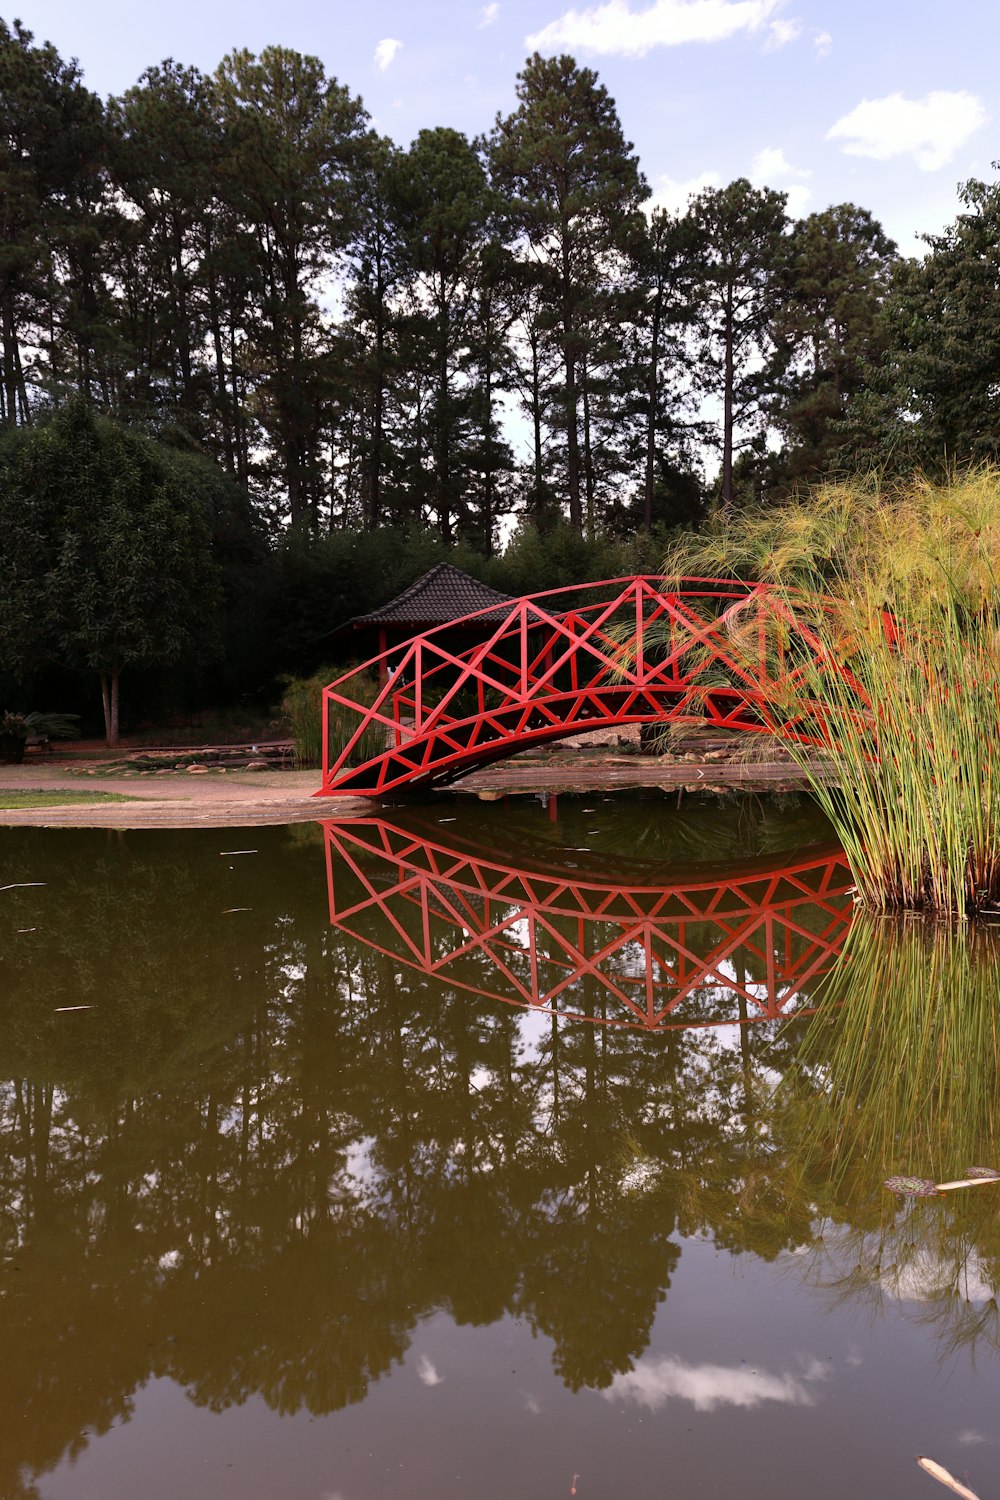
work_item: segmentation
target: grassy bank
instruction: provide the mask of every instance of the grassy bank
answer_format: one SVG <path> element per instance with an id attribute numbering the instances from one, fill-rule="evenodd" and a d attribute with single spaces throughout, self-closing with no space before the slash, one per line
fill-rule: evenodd
<path id="1" fill-rule="evenodd" d="M 126 795 L 106 792 L 63 791 L 5 790 L 0 789 L 0 810 L 16 810 L 131 801 Z"/>

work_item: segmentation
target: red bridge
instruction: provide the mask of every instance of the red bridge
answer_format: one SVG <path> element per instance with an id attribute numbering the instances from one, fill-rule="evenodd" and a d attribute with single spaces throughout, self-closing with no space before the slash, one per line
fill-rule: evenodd
<path id="1" fill-rule="evenodd" d="M 573 868 L 548 851 L 505 856 L 435 830 L 397 824 L 380 817 L 324 823 L 331 923 L 373 949 L 454 989 L 546 1014 L 650 1031 L 728 1024 L 811 1013 L 810 1000 L 841 951 L 852 917 L 852 876 L 838 847 L 816 848 L 747 860 L 737 868 L 694 867 L 665 881 L 646 862 L 601 854 L 589 860 L 575 849 Z"/>
<path id="2" fill-rule="evenodd" d="M 822 711 L 810 699 L 804 683 L 816 666 L 850 679 L 836 661 L 836 647 L 817 633 L 824 623 L 792 608 L 786 596 L 765 585 L 686 579 L 673 586 L 651 577 L 633 577 L 527 596 L 420 634 L 338 679 L 323 694 L 324 767 L 321 795 L 357 794 L 377 796 L 399 788 L 447 784 L 475 767 L 513 755 L 525 747 L 614 725 L 690 722 L 821 744 Z M 455 644 L 464 632 L 480 636 L 473 646 Z"/>

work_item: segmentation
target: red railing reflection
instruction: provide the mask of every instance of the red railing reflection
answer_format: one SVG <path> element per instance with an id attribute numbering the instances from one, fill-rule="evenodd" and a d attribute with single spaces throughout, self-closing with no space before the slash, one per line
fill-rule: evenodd
<path id="1" fill-rule="evenodd" d="M 852 916 L 851 875 L 841 850 L 827 847 L 758 858 L 721 872 L 704 867 L 658 882 L 635 861 L 595 859 L 593 877 L 579 867 L 579 851 L 561 851 L 546 859 L 520 856 L 515 867 L 494 853 L 375 817 L 324 823 L 331 924 L 396 961 L 449 985 L 504 1003 L 595 1022 L 655 1030 L 777 1018 L 803 1012 L 816 985 L 838 957 Z"/>

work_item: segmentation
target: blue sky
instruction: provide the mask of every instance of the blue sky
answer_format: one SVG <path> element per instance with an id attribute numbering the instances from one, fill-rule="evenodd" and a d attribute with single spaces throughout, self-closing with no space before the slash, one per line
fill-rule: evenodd
<path id="1" fill-rule="evenodd" d="M 682 203 L 689 188 L 742 176 L 790 191 L 790 208 L 799 213 L 849 199 L 873 210 L 907 253 L 917 249 L 916 232 L 941 229 L 957 212 L 956 184 L 971 176 L 994 177 L 991 161 L 1000 154 L 1000 8 L 990 0 L 783 0 L 618 0 L 592 5 L 583 0 L 502 0 L 346 3 L 342 0 L 172 0 L 164 6 L 109 0 L 10 0 L 2 11 L 80 61 L 88 85 L 103 94 L 123 91 L 148 65 L 169 55 L 208 71 L 234 46 L 258 51 L 272 41 L 320 56 L 328 72 L 361 95 L 378 128 L 406 145 L 422 126 L 448 125 L 476 135 L 514 105 L 514 79 L 528 51 L 569 52 L 596 70 L 614 97 L 655 195 L 666 204 Z"/>

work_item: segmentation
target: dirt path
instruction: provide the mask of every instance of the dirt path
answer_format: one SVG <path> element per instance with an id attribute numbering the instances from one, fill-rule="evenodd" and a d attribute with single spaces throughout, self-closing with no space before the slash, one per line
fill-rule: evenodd
<path id="1" fill-rule="evenodd" d="M 359 797 L 315 798 L 320 776 L 316 771 L 228 772 L 224 777 L 216 773 L 162 772 L 155 776 L 102 776 L 91 779 L 64 766 L 30 763 L 17 767 L 0 767 L 0 790 L 64 792 L 99 791 L 118 792 L 134 800 L 121 803 L 68 803 L 62 807 L 0 809 L 0 825 L 49 827 L 172 828 L 253 826 L 356 816 L 377 810 L 379 802 Z M 506 796 L 636 790 L 782 790 L 802 787 L 804 778 L 786 762 L 719 762 L 683 763 L 611 755 L 582 761 L 568 755 L 544 761 L 512 760 L 471 774 L 451 790 L 490 801 Z"/>
<path id="2" fill-rule="evenodd" d="M 152 777 L 101 776 L 92 780 L 61 768 L 29 764 L 21 767 L 0 767 L 0 790 L 63 792 L 98 791 L 120 793 L 134 800 L 122 803 L 69 803 L 63 807 L 0 809 L 0 824 L 14 826 L 142 828 L 228 827 L 308 821 L 334 815 L 330 801 L 313 798 L 320 779 L 315 771 L 239 773 L 192 775 L 185 772 L 172 772 Z M 341 798 L 337 800 L 337 813 L 358 815 L 372 806 L 363 798 Z"/>

